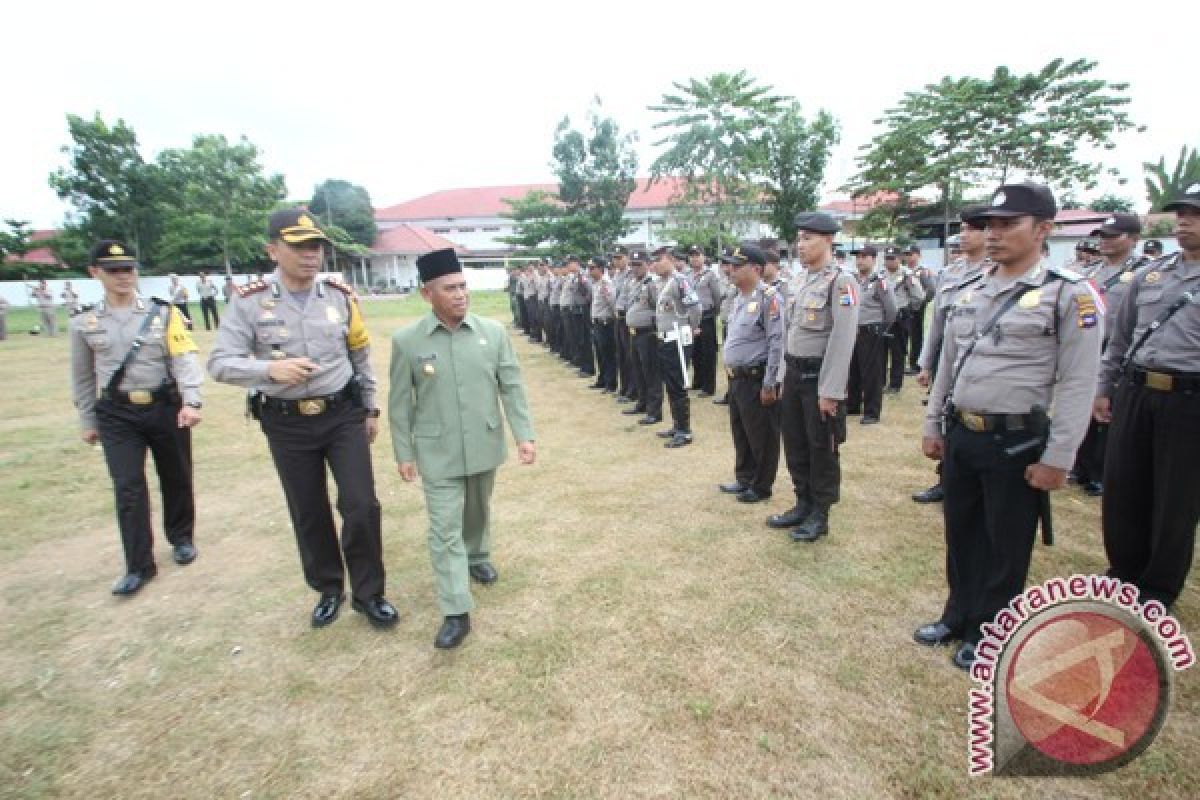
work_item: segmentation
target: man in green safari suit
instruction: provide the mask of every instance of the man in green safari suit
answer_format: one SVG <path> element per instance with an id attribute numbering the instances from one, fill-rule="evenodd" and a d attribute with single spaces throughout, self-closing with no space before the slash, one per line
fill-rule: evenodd
<path id="1" fill-rule="evenodd" d="M 389 421 L 400 476 L 409 483 L 421 476 L 429 519 L 428 539 L 439 603 L 444 619 L 434 644 L 442 650 L 458 646 L 470 630 L 469 613 L 474 607 L 468 579 L 488 585 L 499 577 L 490 560 L 489 506 L 497 468 L 506 458 L 506 446 L 500 411 L 501 404 L 517 445 L 520 464 L 533 464 L 536 457 L 534 435 L 519 367 L 507 333 L 500 323 L 470 313 L 466 277 L 453 249 L 444 249 L 425 254 L 417 260 L 422 295 L 431 306 L 431 313 L 394 334 L 390 371 Z"/>

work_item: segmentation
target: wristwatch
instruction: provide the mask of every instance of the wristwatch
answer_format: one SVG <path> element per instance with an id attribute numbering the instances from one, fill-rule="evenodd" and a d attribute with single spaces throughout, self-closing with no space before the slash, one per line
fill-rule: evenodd
<path id="1" fill-rule="evenodd" d="M 379 418 L 381 415 L 381 410 L 378 408 L 374 408 L 372 409 L 367 409 L 366 412 L 368 417 L 373 418 Z"/>
<path id="2" fill-rule="evenodd" d="M 191 408 L 198 409 L 203 409 L 203 403 L 196 401 L 192 402 L 187 402 L 185 405 Z"/>

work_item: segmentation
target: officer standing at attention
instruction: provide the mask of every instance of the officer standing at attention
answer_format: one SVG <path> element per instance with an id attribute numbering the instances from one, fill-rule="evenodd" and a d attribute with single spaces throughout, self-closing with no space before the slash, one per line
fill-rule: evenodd
<path id="1" fill-rule="evenodd" d="M 779 381 L 778 376 L 783 354 L 783 307 L 779 294 L 760 280 L 766 261 L 765 252 L 751 244 L 743 244 L 736 248 L 725 248 L 720 262 L 732 266 L 732 279 L 738 290 L 731 312 L 723 350 L 723 358 L 729 386 L 729 417 L 735 452 L 734 482 L 720 485 L 720 491 L 736 495 L 739 502 L 748 503 L 760 502 L 770 498 L 777 472 L 780 446 L 780 430 L 778 397 Z"/>
<path id="2" fill-rule="evenodd" d="M 217 380 L 251 389 L 251 413 L 260 420 L 285 494 L 307 584 L 321 595 L 310 620 L 315 628 L 333 623 L 342 605 L 345 571 L 352 581 L 352 607 L 377 627 L 392 627 L 398 620 L 397 610 L 384 598 L 386 579 L 382 556 L 380 507 L 375 493 L 370 447 L 379 429 L 375 376 L 370 361 L 369 336 L 355 295 L 349 286 L 329 278 L 317 280 L 327 238 L 304 209 L 279 210 L 269 216 L 267 252 L 278 269 L 266 278 L 238 288 L 208 360 L 209 373 Z M 327 491 L 327 465 L 337 486 L 337 506 L 342 518 L 341 551 Z"/>
<path id="3" fill-rule="evenodd" d="M 1095 262 L 1084 274 L 1099 289 L 1111 316 L 1115 316 L 1129 291 L 1136 271 L 1149 260 L 1134 253 L 1142 228 L 1140 219 L 1137 214 L 1114 213 L 1098 228 L 1091 232 L 1098 239 L 1102 260 Z M 1108 425 L 1092 419 L 1077 455 L 1073 471 L 1080 486 L 1087 495 L 1097 497 L 1103 493 L 1104 465 Z M 1107 330 L 1101 348 L 1108 346 Z"/>
<path id="4" fill-rule="evenodd" d="M 722 343 L 726 341 L 728 336 L 728 319 L 734 303 L 740 292 L 732 280 L 731 265 L 719 260 L 719 284 L 721 289 L 718 314 L 718 319 L 720 323 Z M 729 404 L 727 383 L 725 393 L 713 400 L 714 405 L 726 406 Z M 780 296 L 780 303 L 782 308 L 782 296 Z"/>
<path id="5" fill-rule="evenodd" d="M 791 535 L 794 541 L 812 542 L 827 534 L 829 509 L 839 498 L 841 473 L 838 445 L 846 440 L 844 398 L 857 330 L 859 302 L 856 280 L 837 266 L 832 257 L 833 238 L 840 226 L 830 215 L 820 212 L 807 212 L 796 215 L 797 237 L 795 249 L 804 268 L 795 278 L 785 308 L 785 369 L 781 413 L 781 431 L 786 460 L 796 498 L 796 505 L 787 511 L 770 517 L 766 523 L 772 528 L 795 528 Z"/>
<path id="6" fill-rule="evenodd" d="M 884 265 L 896 299 L 898 315 L 891 329 L 885 361 L 885 376 L 890 373 L 887 393 L 898 393 L 902 390 L 911 326 L 911 318 L 921 306 L 924 299 L 924 291 L 916 277 L 905 267 L 900 264 L 900 248 L 887 247 L 884 254 Z"/>
<path id="7" fill-rule="evenodd" d="M 182 283 L 177 275 L 172 273 L 170 276 L 170 285 L 168 289 L 172 303 L 181 313 L 186 320 L 189 328 L 191 328 L 193 324 L 188 303 L 188 292 L 186 288 Z"/>
<path id="8" fill-rule="evenodd" d="M 417 260 L 422 295 L 431 305 L 431 313 L 394 334 L 390 371 L 389 421 L 399 473 L 407 483 L 422 478 L 429 523 L 428 540 L 443 623 L 436 636 L 435 647 L 443 649 L 458 647 L 470 630 L 469 613 L 474 607 L 468 578 L 489 586 L 499 578 L 490 561 L 490 501 L 497 468 L 507 457 L 500 413 L 501 405 L 517 444 L 520 464 L 533 464 L 536 457 L 534 435 L 519 366 L 510 341 L 500 324 L 470 313 L 467 284 L 453 248 L 424 254 Z"/>
<path id="9" fill-rule="evenodd" d="M 1176 234 L 1181 250 L 1136 271 L 1123 304 L 1109 318 L 1110 341 L 1104 356 L 1093 412 L 1098 422 L 1111 423 L 1105 466 L 1107 479 L 1102 504 L 1103 536 L 1110 567 L 1107 573 L 1140 588 L 1142 604 L 1155 599 L 1170 609 L 1184 588 L 1193 559 L 1196 532 L 1200 517 L 1200 462 L 1195 451 L 1200 438 L 1200 252 L 1200 184 L 1195 184 L 1163 208 L 1176 213 Z"/>
<path id="10" fill-rule="evenodd" d="M 700 397 L 712 397 L 716 391 L 717 342 L 716 319 L 721 296 L 720 280 L 716 271 L 707 266 L 704 250 L 698 246 L 694 245 L 688 248 L 688 260 L 691 271 L 691 281 L 701 305 L 701 317 L 700 332 L 694 344 L 694 387 Z"/>
<path id="11" fill-rule="evenodd" d="M 923 348 L 926 310 L 934 296 L 936 285 L 935 276 L 931 270 L 921 265 L 921 248 L 914 244 L 904 248 L 904 264 L 920 285 L 923 296 L 918 306 L 914 309 L 910 320 L 908 358 L 908 368 L 904 374 L 911 375 L 919 374 L 920 369 L 918 363 L 920 353 Z"/>
<path id="12" fill-rule="evenodd" d="M 779 253 L 775 250 L 766 250 L 767 265 L 764 270 L 763 278 L 764 282 L 778 293 L 786 304 L 790 297 L 791 288 L 787 279 L 782 273 Z"/>
<path id="13" fill-rule="evenodd" d="M 541 262 L 537 261 L 525 268 L 522 296 L 524 319 L 525 323 L 524 332 L 533 341 L 540 341 L 540 319 L 537 294 L 538 290 L 538 271 L 541 267 Z"/>
<path id="14" fill-rule="evenodd" d="M 698 332 L 702 314 L 699 300 L 690 280 L 676 268 L 674 255 L 669 247 L 663 246 L 656 251 L 655 269 L 662 284 L 655 304 L 655 318 L 658 364 L 672 417 L 672 426 L 669 430 L 657 433 L 658 437 L 668 439 L 664 447 L 679 448 L 692 443 L 693 439 L 690 423 L 690 399 L 687 393 L 687 364 L 690 359 L 693 335 Z"/>
<path id="15" fill-rule="evenodd" d="M 632 291 L 634 286 L 633 275 L 628 263 L 628 250 L 622 246 L 617 246 L 613 252 L 611 261 L 614 292 L 616 355 L 618 382 L 617 402 L 623 404 L 636 401 L 636 384 L 633 372 L 632 351 L 632 341 L 626 321 L 626 316 L 632 297 Z"/>
<path id="16" fill-rule="evenodd" d="M 219 314 L 216 301 L 217 289 L 205 272 L 200 272 L 196 286 L 197 294 L 200 299 L 201 310 L 206 331 L 211 331 L 213 327 L 219 327 Z"/>
<path id="17" fill-rule="evenodd" d="M 857 337 L 851 362 L 847 390 L 846 413 L 850 415 L 861 414 L 860 424 L 877 424 L 880 420 L 883 396 L 883 372 L 886 343 L 884 332 L 890 328 L 897 315 L 895 295 L 885 275 L 876 269 L 877 249 L 869 245 L 855 251 L 860 301 Z"/>
<path id="18" fill-rule="evenodd" d="M 615 304 L 615 292 L 612 281 L 605 272 L 606 264 L 602 258 L 594 257 L 589 260 L 589 277 L 591 281 L 591 305 L 589 311 L 591 323 L 591 335 L 597 363 L 597 379 L 589 388 L 602 390 L 602 394 L 616 393 L 617 386 L 616 337 L 614 330 L 616 317 Z"/>
<path id="19" fill-rule="evenodd" d="M 940 356 L 948 314 L 960 294 L 982 279 L 983 270 L 991 266 L 986 254 L 987 219 L 978 215 L 987 210 L 988 206 L 970 205 L 960 211 L 961 231 L 956 242 L 951 242 L 951 254 L 957 249 L 958 256 L 937 276 L 929 334 L 925 340 L 917 362 L 920 368 L 916 381 L 921 387 L 929 388 Z M 936 468 L 939 479 L 933 486 L 912 495 L 914 502 L 924 504 L 940 502 L 944 499 L 944 489 L 941 482 L 941 463 Z M 930 645 L 941 642 L 922 642 Z"/>
<path id="20" fill-rule="evenodd" d="M 626 318 L 630 338 L 637 400 L 633 408 L 621 412 L 626 415 L 644 414 L 638 424 L 649 425 L 661 422 L 662 414 L 662 381 L 658 361 L 655 322 L 655 311 L 658 289 L 657 276 L 649 271 L 649 258 L 645 252 L 636 249 L 631 255 L 631 265 L 633 272 L 630 305 Z"/>
<path id="21" fill-rule="evenodd" d="M 78 312 L 80 306 L 78 293 L 74 289 L 71 281 L 65 281 L 63 289 L 61 293 L 64 308 L 67 312 L 68 316 L 73 315 Z"/>
<path id="22" fill-rule="evenodd" d="M 45 279 L 38 281 L 37 285 L 31 288 L 31 292 L 40 312 L 42 330 L 50 337 L 55 337 L 57 332 L 57 322 L 54 298 Z"/>
<path id="23" fill-rule="evenodd" d="M 197 556 L 193 541 L 195 513 L 190 429 L 202 421 L 200 388 L 203 378 L 196 356 L 197 349 L 177 310 L 157 299 L 148 303 L 137 294 L 137 263 L 123 243 L 104 239 L 91 249 L 89 273 L 103 285 L 104 300 L 76 315 L 70 323 L 72 391 L 81 422 L 83 440 L 90 445 L 100 441 L 114 488 L 117 516 L 126 562 L 126 574 L 111 588 L 114 595 L 132 595 L 157 574 L 153 551 L 150 502 L 145 473 L 145 459 L 148 448 L 154 461 L 163 498 L 164 531 L 178 565 L 190 564 Z"/>
<path id="24" fill-rule="evenodd" d="M 993 193 L 990 207 L 979 215 L 988 219 L 987 250 L 996 263 L 976 285 L 960 293 L 949 315 L 939 365 L 928 404 L 922 449 L 927 458 L 943 460 L 944 512 L 952 589 L 956 592 L 955 619 L 940 619 L 941 641 L 962 637 L 963 643 L 952 659 L 962 670 L 972 667 L 982 624 L 989 621 L 1024 588 L 1039 517 L 1045 509 L 1043 492 L 1062 488 L 1085 431 L 1095 389 L 1104 319 L 1102 302 L 1080 275 L 1049 266 L 1041 257 L 1041 245 L 1053 231 L 1057 206 L 1050 189 L 1037 183 L 1003 185 Z M 1046 416 L 1048 408 L 1054 411 L 1052 423 Z"/>
<path id="25" fill-rule="evenodd" d="M 574 276 L 573 293 L 570 300 L 576 343 L 576 356 L 575 363 L 578 377 L 593 377 L 595 373 L 595 356 L 592 343 L 592 335 L 590 321 L 590 310 L 592 299 L 592 286 L 588 275 L 584 273 L 579 259 L 575 259 L 572 266 Z"/>

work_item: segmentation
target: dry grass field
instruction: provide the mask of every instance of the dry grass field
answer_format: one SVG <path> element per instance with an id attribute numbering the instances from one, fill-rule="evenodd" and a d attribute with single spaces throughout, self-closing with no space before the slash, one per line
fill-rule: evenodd
<path id="1" fill-rule="evenodd" d="M 908 500 L 933 475 L 916 442 L 921 395 L 914 385 L 885 403 L 884 424 L 866 429 L 852 422 L 843 454 L 844 486 L 829 538 L 805 547 L 764 526 L 765 516 L 790 506 L 790 485 L 783 465 L 772 502 L 746 508 L 715 489 L 732 475 L 732 451 L 724 408 L 694 399 L 695 445 L 672 452 L 539 347 L 517 338 L 538 434 L 538 465 L 502 468 L 494 503 L 497 586 L 477 592 L 472 634 L 457 652 L 436 652 L 431 642 L 439 622 L 427 556 L 422 493 L 398 479 L 385 431 L 374 451 L 391 598 L 403 614 L 398 629 L 380 634 L 348 608 L 332 627 L 314 632 L 307 621 L 316 596 L 304 585 L 281 491 L 260 431 L 243 419 L 241 390 L 206 383 L 205 423 L 195 432 L 198 562 L 180 569 L 158 537 L 159 577 L 136 597 L 120 601 L 107 591 L 123 566 L 103 456 L 80 442 L 67 384 L 67 340 L 26 336 L 28 316 L 14 313 L 0 362 L 0 798 L 884 798 L 969 797 L 1200 798 L 1200 670 L 1180 675 L 1168 724 L 1148 753 L 1118 772 L 1091 779 L 969 779 L 966 770 L 966 676 L 949 665 L 950 652 L 912 645 L 910 631 L 939 612 L 944 595 L 940 512 Z M 1072 488 L 1056 495 L 1057 546 L 1037 549 L 1031 579 L 1104 569 L 1096 503 Z M 419 299 L 367 303 L 376 368 L 386 384 L 389 333 L 425 310 Z M 1195 641 L 1200 637 L 1200 598 L 1195 574 L 1177 614 Z M 477 295 L 476 310 L 507 320 L 503 295 Z M 200 331 L 196 339 L 206 353 L 213 336 Z"/>

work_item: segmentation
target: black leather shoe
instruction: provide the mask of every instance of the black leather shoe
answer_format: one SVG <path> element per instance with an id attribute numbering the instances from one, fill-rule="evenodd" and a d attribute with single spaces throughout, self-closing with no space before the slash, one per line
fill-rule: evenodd
<path id="1" fill-rule="evenodd" d="M 451 649 L 457 647 L 465 638 L 470 631 L 469 614 L 463 614 L 445 617 L 443 623 L 436 636 L 434 644 L 437 649 Z"/>
<path id="2" fill-rule="evenodd" d="M 770 499 L 771 492 L 763 493 L 759 492 L 752 488 L 748 488 L 736 496 L 739 502 L 748 504 L 762 502 Z"/>
<path id="3" fill-rule="evenodd" d="M 912 494 L 912 501 L 923 504 L 936 503 L 944 500 L 944 490 L 941 484 L 939 483 L 921 492 Z"/>
<path id="4" fill-rule="evenodd" d="M 194 545 L 189 541 L 173 546 L 173 558 L 176 563 L 180 565 L 186 565 L 192 563 L 196 558 L 198 553 Z"/>
<path id="5" fill-rule="evenodd" d="M 806 520 L 796 529 L 791 532 L 791 537 L 794 542 L 814 542 L 828 534 L 829 530 L 828 523 L 828 511 L 816 506 Z"/>
<path id="6" fill-rule="evenodd" d="M 589 384 L 587 388 L 594 390 L 603 390 L 607 388 L 603 384 L 599 384 L 593 383 L 594 384 Z"/>
<path id="7" fill-rule="evenodd" d="M 913 634 L 914 641 L 919 644 L 931 647 L 942 645 L 961 639 L 961 633 L 954 630 L 940 621 L 920 626 Z"/>
<path id="8" fill-rule="evenodd" d="M 355 611 L 364 614 L 372 626 L 379 628 L 389 628 L 394 626 L 399 620 L 398 612 L 392 604 L 382 595 L 378 595 L 366 601 L 361 601 L 356 598 L 352 599 L 352 606 Z"/>
<path id="9" fill-rule="evenodd" d="M 645 425 L 655 425 L 661 423 L 662 419 L 661 417 L 648 415 L 639 420 L 638 419 L 638 424 Z"/>
<path id="10" fill-rule="evenodd" d="M 470 578 L 483 585 L 493 585 L 498 579 L 498 572 L 490 562 L 482 562 L 481 563 L 469 566 L 468 570 Z"/>
<path id="11" fill-rule="evenodd" d="M 750 488 L 736 481 L 736 482 L 719 484 L 718 488 L 721 492 L 729 494 L 739 494 Z"/>
<path id="12" fill-rule="evenodd" d="M 728 395 L 726 394 L 720 398 L 714 399 L 713 404 L 721 406 L 729 406 Z"/>
<path id="13" fill-rule="evenodd" d="M 632 416 L 637 415 L 641 415 L 645 413 L 645 409 L 641 408 L 633 407 L 635 408 L 625 409 L 620 412 L 624 415 L 628 415 Z"/>
<path id="14" fill-rule="evenodd" d="M 665 431 L 659 431 L 655 434 L 658 438 L 671 439 L 677 434 L 677 430 L 673 427 Z"/>
<path id="15" fill-rule="evenodd" d="M 880 421 L 879 417 L 874 416 L 870 416 L 864 415 L 860 420 L 860 425 L 867 425 L 878 424 Z"/>
<path id="16" fill-rule="evenodd" d="M 1103 486 L 1101 482 L 1097 481 L 1090 481 L 1083 484 L 1082 487 L 1083 491 L 1089 496 L 1094 497 L 1098 497 L 1103 495 Z"/>
<path id="17" fill-rule="evenodd" d="M 975 645 L 965 641 L 954 654 L 952 660 L 955 666 L 965 671 L 969 671 L 975 660 Z"/>
<path id="18" fill-rule="evenodd" d="M 625 395 L 617 394 L 615 399 L 618 404 L 627 404 L 634 401 Z"/>
<path id="19" fill-rule="evenodd" d="M 693 442 L 693 435 L 689 432 L 681 432 L 677 431 L 673 437 L 669 441 L 664 444 L 664 447 L 672 449 L 683 447 L 689 445 Z"/>
<path id="20" fill-rule="evenodd" d="M 919 374 L 920 370 L 917 366 L 911 365 L 905 369 L 904 373 L 906 376 L 910 376 Z"/>
<path id="21" fill-rule="evenodd" d="M 808 517 L 811 507 L 807 502 L 802 502 L 787 511 L 769 516 L 766 523 L 768 527 L 778 529 L 791 528 L 800 524 Z"/>
<path id="22" fill-rule="evenodd" d="M 887 387 L 884 391 L 885 394 L 897 394 L 901 392 L 901 387 Z"/>
<path id="23" fill-rule="evenodd" d="M 156 576 L 157 572 L 156 567 L 152 566 L 141 570 L 128 573 L 116 581 L 112 588 L 112 594 L 120 596 L 127 596 L 135 594 L 148 582 Z"/>
<path id="24" fill-rule="evenodd" d="M 700 398 L 706 398 L 713 397 L 714 393 L 706 390 L 699 391 L 697 396 Z"/>
<path id="25" fill-rule="evenodd" d="M 855 408 L 847 407 L 846 412 L 847 416 L 853 416 L 861 414 L 861 408 Z"/>
<path id="26" fill-rule="evenodd" d="M 339 593 L 335 594 L 322 594 L 312 613 L 311 623 L 314 628 L 324 627 L 332 623 L 337 617 L 344 598 L 344 594 Z"/>

